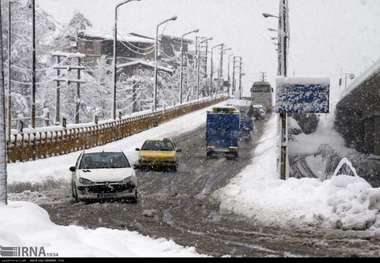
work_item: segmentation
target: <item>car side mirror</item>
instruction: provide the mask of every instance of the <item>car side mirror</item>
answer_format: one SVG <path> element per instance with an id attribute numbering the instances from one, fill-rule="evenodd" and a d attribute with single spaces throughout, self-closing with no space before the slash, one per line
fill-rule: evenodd
<path id="1" fill-rule="evenodd" d="M 140 148 L 137 148 L 134 150 L 139 151 L 140 151 Z"/>
<path id="2" fill-rule="evenodd" d="M 182 149 L 177 149 L 176 151 L 177 153 L 181 153 L 182 151 Z"/>
<path id="3" fill-rule="evenodd" d="M 73 166 L 68 169 L 72 172 L 75 172 L 76 171 L 76 167 Z"/>

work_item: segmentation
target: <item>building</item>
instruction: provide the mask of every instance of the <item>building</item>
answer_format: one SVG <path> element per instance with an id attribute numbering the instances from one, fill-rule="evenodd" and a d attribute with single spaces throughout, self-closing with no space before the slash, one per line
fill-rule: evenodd
<path id="1" fill-rule="evenodd" d="M 97 59 L 104 56 L 112 60 L 113 54 L 113 44 L 114 36 L 111 34 L 103 33 L 90 30 L 85 30 L 80 32 L 79 32 L 77 37 L 71 39 L 71 46 L 65 51 L 72 52 L 79 52 L 86 55 L 86 62 L 91 63 L 96 63 Z M 151 37 L 135 33 L 130 33 L 123 37 L 118 36 L 117 46 L 119 63 L 127 63 L 133 60 L 137 60 L 154 61 L 154 55 L 155 39 Z M 160 62 L 164 64 L 174 66 L 179 66 L 181 46 L 181 38 L 179 37 L 166 35 L 160 35 L 159 38 L 160 43 L 159 58 Z M 188 39 L 184 39 L 183 44 L 185 53 L 189 50 L 189 45 L 193 43 L 193 41 Z"/>
<path id="2" fill-rule="evenodd" d="M 380 156 L 380 72 L 380 60 L 369 69 L 355 80 L 348 88 L 340 102 L 337 105 L 336 111 L 335 128 L 344 138 L 347 146 L 351 147 L 362 153 L 371 154 Z"/>
<path id="3" fill-rule="evenodd" d="M 104 56 L 112 60 L 113 54 L 113 35 L 87 30 L 78 33 L 78 38 L 73 39 L 70 52 L 79 52 L 86 55 L 86 62 L 92 63 L 96 63 L 97 59 Z M 118 58 L 119 62 L 127 62 L 136 59 L 142 60 L 141 59 L 149 61 L 154 59 L 154 47 L 155 43 L 154 39 L 146 36 L 135 34 L 129 34 L 123 38 L 119 37 L 117 42 Z"/>

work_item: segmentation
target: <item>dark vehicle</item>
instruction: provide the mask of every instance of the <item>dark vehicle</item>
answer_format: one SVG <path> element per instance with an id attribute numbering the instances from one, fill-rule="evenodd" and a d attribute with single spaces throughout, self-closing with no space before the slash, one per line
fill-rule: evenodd
<path id="1" fill-rule="evenodd" d="M 273 89 L 270 84 L 269 82 L 263 81 L 259 81 L 254 83 L 251 89 L 251 94 L 252 104 L 260 105 L 264 106 L 266 111 L 268 112 L 272 112 L 273 104 Z"/>
<path id="2" fill-rule="evenodd" d="M 216 107 L 212 111 L 207 113 L 206 141 L 207 143 L 207 156 L 210 157 L 218 153 L 224 153 L 228 157 L 238 158 L 239 147 L 238 142 L 240 134 L 240 114 L 238 110 L 234 107 Z"/>
<path id="3" fill-rule="evenodd" d="M 253 117 L 257 120 L 264 120 L 266 116 L 266 110 L 264 106 L 262 105 L 252 105 Z"/>
<path id="4" fill-rule="evenodd" d="M 239 110 L 240 114 L 240 137 L 241 139 L 250 140 L 252 137 L 254 130 L 254 120 L 253 122 L 254 114 L 254 109 L 249 99 L 244 99 L 240 100 L 234 99 L 236 100 L 230 100 L 230 103 L 226 105 L 229 106 L 235 107 Z"/>

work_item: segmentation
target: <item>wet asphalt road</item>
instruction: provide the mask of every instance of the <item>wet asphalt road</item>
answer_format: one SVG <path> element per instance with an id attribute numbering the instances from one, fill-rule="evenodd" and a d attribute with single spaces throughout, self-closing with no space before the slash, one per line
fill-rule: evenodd
<path id="1" fill-rule="evenodd" d="M 207 159 L 205 147 L 205 132 L 204 128 L 185 134 L 174 139 L 178 147 L 184 151 L 180 155 L 180 165 L 177 173 L 169 173 L 156 171 L 144 172 L 137 172 L 139 185 L 139 202 L 135 204 L 119 202 L 91 203 L 81 203 L 73 204 L 70 200 L 70 186 L 66 183 L 52 189 L 42 191 L 46 198 L 46 202 L 41 205 L 49 214 L 52 221 L 60 225 L 68 225 L 73 224 L 93 229 L 101 227 L 134 230 L 151 237 L 172 239 L 177 243 L 184 246 L 194 246 L 199 253 L 215 256 L 231 255 L 235 257 L 298 256 L 379 256 L 380 246 L 380 241 L 372 238 L 363 232 L 354 232 L 332 231 L 326 232 L 310 229 L 301 232 L 293 229 L 265 228 L 256 223 L 249 223 L 243 218 L 228 214 L 219 214 L 219 204 L 211 196 L 214 191 L 226 185 L 230 179 L 237 175 L 250 161 L 252 151 L 263 131 L 264 122 L 256 122 L 257 134 L 252 142 L 242 142 L 239 160 L 228 160 L 222 157 L 214 159 Z"/>

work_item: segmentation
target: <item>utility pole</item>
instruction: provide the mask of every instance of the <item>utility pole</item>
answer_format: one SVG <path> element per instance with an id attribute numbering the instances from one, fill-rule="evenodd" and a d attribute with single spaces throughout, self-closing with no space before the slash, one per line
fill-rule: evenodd
<path id="1" fill-rule="evenodd" d="M 82 80 L 81 79 L 81 71 L 85 69 L 82 65 L 81 67 L 81 56 L 79 55 L 75 57 L 77 57 L 77 66 L 69 66 L 69 67 L 68 71 L 75 70 L 76 70 L 76 79 L 72 79 L 68 80 L 68 84 L 72 83 L 76 83 L 76 102 L 75 119 L 75 123 L 78 124 L 80 123 L 80 117 L 81 97 L 81 92 L 80 87 L 81 89 L 81 84 L 85 82 Z"/>
<path id="2" fill-rule="evenodd" d="M 242 66 L 243 62 L 242 61 L 242 57 L 240 57 L 240 63 L 239 67 L 240 71 L 239 72 L 239 98 L 241 101 L 242 97 L 242 77 L 243 75 L 242 70 Z"/>
<path id="3" fill-rule="evenodd" d="M 233 73 L 232 78 L 232 96 L 234 96 L 236 88 L 236 80 L 235 76 L 236 62 L 236 58 L 238 57 L 234 56 L 233 57 L 233 71 L 232 75 Z"/>
<path id="4" fill-rule="evenodd" d="M 183 102 L 183 76 L 184 58 L 184 38 L 188 35 L 199 32 L 199 29 L 197 29 L 186 33 L 181 36 L 181 59 L 180 76 L 180 80 L 179 103 L 182 104 Z M 187 61 L 186 65 L 188 65 L 188 60 L 185 61 Z M 188 77 L 188 74 L 187 75 Z"/>
<path id="5" fill-rule="evenodd" d="M 212 93 L 216 94 L 216 89 L 215 87 L 215 91 L 214 93 L 213 82 L 214 65 L 213 58 L 213 50 L 218 47 L 224 46 L 223 42 L 222 44 L 220 44 L 216 45 L 211 48 L 211 64 L 210 81 L 210 88 L 211 92 L 210 92 L 211 94 L 209 95 L 213 95 Z M 220 75 L 220 70 L 219 73 Z"/>
<path id="6" fill-rule="evenodd" d="M 206 89 L 205 89 L 206 91 L 206 95 L 209 96 L 210 92 L 209 88 L 207 88 L 207 84 L 208 68 L 208 41 L 206 41 L 205 52 L 205 63 L 204 76 L 206 84 L 205 83 Z"/>
<path id="7" fill-rule="evenodd" d="M 134 80 L 133 82 L 132 91 L 132 113 L 134 113 L 138 111 L 137 108 L 137 95 L 136 88 L 137 84 Z"/>
<path id="8" fill-rule="evenodd" d="M 197 45 L 199 45 L 198 49 L 197 47 L 197 92 L 196 90 L 197 95 L 197 99 L 199 99 L 200 93 L 200 75 L 201 53 L 201 49 L 202 43 L 206 43 L 206 47 L 207 47 L 207 43 L 208 41 L 213 39 L 212 36 L 211 38 L 207 38 L 199 42 L 199 44 L 197 41 Z M 207 73 L 207 50 L 206 52 L 206 75 Z"/>
<path id="9" fill-rule="evenodd" d="M 78 124 L 80 123 L 80 114 L 81 98 L 80 88 L 81 82 L 80 84 L 81 76 L 81 67 L 80 69 L 81 63 L 81 58 L 79 57 L 77 58 L 78 60 L 77 76 L 78 82 L 76 83 L 77 85 L 77 90 L 76 88 L 77 93 L 76 110 L 76 114 L 75 123 Z"/>
<path id="10" fill-rule="evenodd" d="M 32 128 L 34 129 L 36 126 L 36 30 L 35 19 L 36 15 L 35 14 L 36 9 L 35 4 L 35 0 L 32 0 L 32 106 L 32 112 L 31 116 L 32 122 Z"/>
<path id="11" fill-rule="evenodd" d="M 219 93 L 222 89 L 223 85 L 222 81 L 223 83 L 223 63 L 224 47 L 226 45 L 222 44 L 220 48 L 221 48 L 220 51 L 220 55 L 219 76 L 218 75 L 219 83 Z"/>
<path id="12" fill-rule="evenodd" d="M 61 82 L 65 82 L 67 80 L 61 80 L 60 77 L 61 72 L 60 68 L 61 58 L 62 57 L 64 56 L 57 55 L 53 55 L 53 57 L 56 57 L 57 65 L 55 68 L 57 71 L 57 79 L 53 80 L 56 82 L 56 112 L 55 121 L 56 125 L 59 125 L 61 121 L 60 117 L 61 115 L 60 111 L 61 107 L 60 98 L 60 90 Z"/>
<path id="13" fill-rule="evenodd" d="M 262 82 L 265 82 L 266 80 L 266 73 L 264 72 L 260 72 L 261 74 Z"/>
<path id="14" fill-rule="evenodd" d="M 0 0 L 0 50 L 1 56 L 1 76 L 0 99 L 0 204 L 7 205 L 7 151 L 6 132 L 5 117 L 5 89 L 4 72 L 3 53 L 2 20 L 2 13 L 1 15 L 2 5 Z"/>
<path id="15" fill-rule="evenodd" d="M 200 53 L 198 49 L 197 50 L 197 56 L 196 54 L 197 58 L 196 60 L 197 62 L 197 84 L 196 95 L 196 99 L 199 100 L 200 92 Z M 200 47 L 199 48 L 200 50 Z"/>
<path id="16" fill-rule="evenodd" d="M 281 47 L 281 66 L 280 68 L 282 72 L 280 72 L 282 76 L 287 77 L 287 73 L 288 67 L 287 68 L 288 58 L 288 32 L 289 28 L 288 15 L 288 0 L 281 0 L 280 3 L 279 28 L 279 33 L 281 41 L 280 43 Z M 281 179 L 285 179 L 289 176 L 288 159 L 288 132 L 287 113 L 280 113 L 281 124 L 282 128 L 282 134 L 281 157 L 281 174 L 280 172 Z"/>
<path id="17" fill-rule="evenodd" d="M 231 57 L 235 55 L 231 54 L 228 57 L 228 83 L 229 87 L 228 90 L 228 94 L 230 97 L 232 92 L 231 77 L 230 71 L 231 65 Z"/>
<path id="18" fill-rule="evenodd" d="M 239 92 L 237 96 L 240 98 L 241 98 L 241 82 L 242 72 L 241 68 L 242 66 L 242 57 L 240 56 L 234 56 L 233 59 L 233 94 L 235 94 L 236 90 L 236 81 L 237 83 L 236 74 L 236 69 L 239 68 Z M 237 62 L 238 58 L 239 60 L 239 65 Z"/>
<path id="19" fill-rule="evenodd" d="M 11 138 L 12 118 L 12 97 L 11 99 L 12 93 L 12 83 L 11 78 L 12 72 L 11 68 L 12 58 L 12 29 L 12 22 L 11 18 L 12 6 L 11 8 L 12 3 L 10 0 L 8 3 L 8 91 L 7 98 L 8 96 L 7 104 L 8 126 L 8 139 L 10 142 Z"/>
<path id="20" fill-rule="evenodd" d="M 114 32 L 113 51 L 113 102 L 112 115 L 114 120 L 116 120 L 117 102 L 116 104 L 117 90 L 117 40 L 117 30 L 118 10 L 118 6 L 115 7 L 114 22 Z"/>

